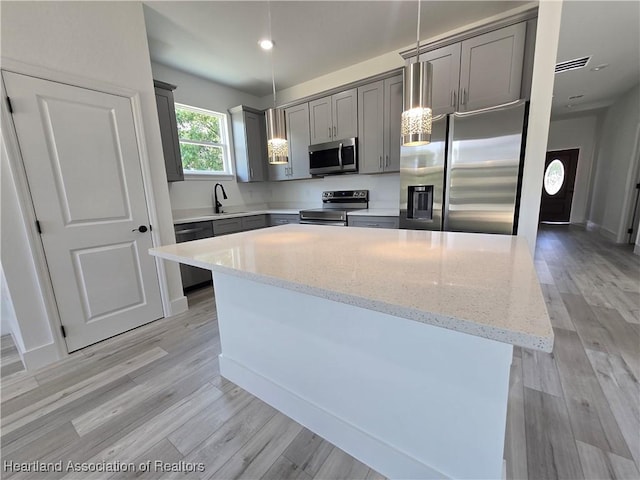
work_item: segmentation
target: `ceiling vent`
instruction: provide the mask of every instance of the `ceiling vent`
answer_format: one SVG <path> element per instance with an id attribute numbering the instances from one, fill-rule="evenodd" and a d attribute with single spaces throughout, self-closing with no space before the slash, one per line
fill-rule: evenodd
<path id="1" fill-rule="evenodd" d="M 555 73 L 558 73 L 578 69 L 585 67 L 591 59 L 591 55 L 587 57 L 584 57 L 562 62 L 556 64 L 555 69 Z"/>

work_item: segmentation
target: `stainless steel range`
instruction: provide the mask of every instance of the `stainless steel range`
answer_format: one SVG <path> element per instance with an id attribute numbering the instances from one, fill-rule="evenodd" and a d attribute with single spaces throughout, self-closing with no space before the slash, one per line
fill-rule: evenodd
<path id="1" fill-rule="evenodd" d="M 368 209 L 369 190 L 348 190 L 346 191 L 326 191 L 322 193 L 323 208 L 317 209 L 301 210 L 299 213 L 301 224 L 309 224 L 324 225 L 343 226 L 347 226 L 347 215 L 348 211 Z"/>

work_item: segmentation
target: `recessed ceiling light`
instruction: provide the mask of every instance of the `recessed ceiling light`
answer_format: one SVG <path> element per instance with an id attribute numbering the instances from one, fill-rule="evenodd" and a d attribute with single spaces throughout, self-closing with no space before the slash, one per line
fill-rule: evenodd
<path id="1" fill-rule="evenodd" d="M 267 39 L 262 39 L 264 40 L 260 40 L 258 43 L 262 49 L 266 50 L 270 50 L 273 48 L 274 44 L 271 40 Z"/>
<path id="2" fill-rule="evenodd" d="M 579 94 L 581 95 L 575 95 L 568 97 L 569 100 L 573 100 L 578 99 L 583 97 L 585 95 Z"/>
<path id="3" fill-rule="evenodd" d="M 606 63 L 595 66 L 596 67 L 591 68 L 591 71 L 599 71 L 603 69 L 608 67 L 610 65 Z"/>

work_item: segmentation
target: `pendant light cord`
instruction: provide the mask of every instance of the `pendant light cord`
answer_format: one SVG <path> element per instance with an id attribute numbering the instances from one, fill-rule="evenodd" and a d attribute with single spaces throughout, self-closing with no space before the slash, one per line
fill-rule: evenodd
<path id="1" fill-rule="evenodd" d="M 418 0 L 418 11 L 417 26 L 417 30 L 416 51 L 416 62 L 419 62 L 419 52 L 420 34 L 420 30 L 421 10 L 421 2 L 422 1 Z"/>
<path id="2" fill-rule="evenodd" d="M 276 107 L 276 98 L 275 75 L 274 65 L 273 52 L 273 46 L 270 53 L 271 63 L 272 84 L 273 92 L 273 104 L 274 110 Z M 271 8 L 271 3 L 269 0 L 268 5 L 269 38 L 273 43 L 272 32 Z"/>

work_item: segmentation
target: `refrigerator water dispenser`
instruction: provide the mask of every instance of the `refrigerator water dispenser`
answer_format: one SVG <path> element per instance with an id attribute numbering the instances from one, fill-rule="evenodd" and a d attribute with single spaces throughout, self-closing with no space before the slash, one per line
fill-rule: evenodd
<path id="1" fill-rule="evenodd" d="M 410 185 L 408 188 L 407 218 L 411 219 L 432 221 L 433 217 L 433 185 Z"/>

